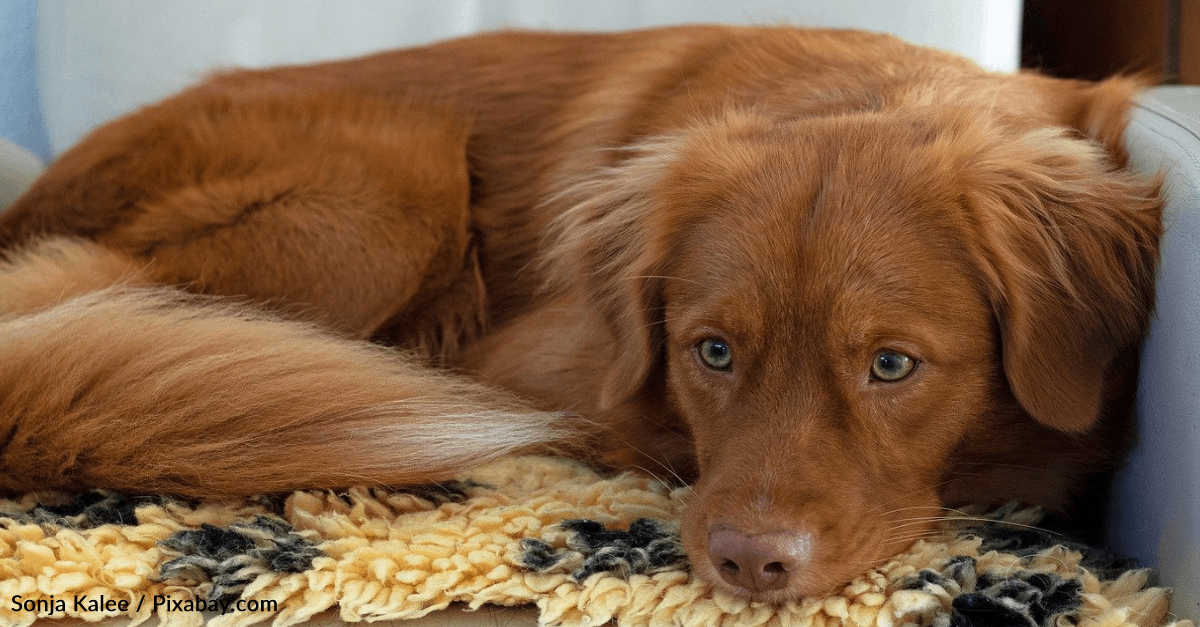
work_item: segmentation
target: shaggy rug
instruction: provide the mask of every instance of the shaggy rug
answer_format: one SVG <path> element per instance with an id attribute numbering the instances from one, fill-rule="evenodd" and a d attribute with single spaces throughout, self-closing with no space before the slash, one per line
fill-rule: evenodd
<path id="1" fill-rule="evenodd" d="M 334 608 L 346 622 L 418 617 L 456 603 L 470 607 L 536 604 L 543 625 L 704 625 L 1006 627 L 1156 627 L 1168 623 L 1166 590 L 1146 586 L 1148 574 L 1036 528 L 1038 511 L 1011 507 L 983 515 L 948 518 L 939 537 L 927 539 L 832 595 L 776 606 L 750 602 L 717 592 L 692 577 L 678 538 L 677 518 L 688 494 L 639 475 L 603 477 L 575 463 L 547 458 L 520 457 L 505 460 L 465 473 L 458 482 L 404 489 L 354 489 L 343 492 L 301 492 L 234 503 L 199 503 L 94 492 L 70 497 L 43 494 L 0 503 L 0 625 L 27 626 L 39 618 L 75 617 L 92 622 L 125 615 L 137 624 L 157 616 L 162 625 L 231 627 L 268 621 L 278 627 L 295 624 Z"/>

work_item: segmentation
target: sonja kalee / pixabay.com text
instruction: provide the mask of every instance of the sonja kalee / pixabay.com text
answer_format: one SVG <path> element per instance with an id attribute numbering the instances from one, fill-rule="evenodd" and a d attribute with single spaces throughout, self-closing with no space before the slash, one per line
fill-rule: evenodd
<path id="1" fill-rule="evenodd" d="M 61 598 L 52 596 L 33 599 L 16 595 L 11 598 L 11 610 L 18 612 L 30 612 L 50 618 L 79 613 L 124 613 L 129 612 L 140 613 L 143 607 L 148 607 L 152 613 L 167 612 L 205 612 L 225 614 L 232 612 L 278 612 L 278 604 L 276 600 L 230 599 L 221 601 L 192 598 L 180 598 L 167 595 L 144 595 L 129 599 L 116 599 L 102 595 L 77 595 Z"/>

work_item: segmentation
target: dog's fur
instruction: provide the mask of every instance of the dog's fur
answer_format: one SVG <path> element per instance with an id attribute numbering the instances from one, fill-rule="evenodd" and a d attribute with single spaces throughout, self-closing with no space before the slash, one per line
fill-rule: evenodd
<path id="1" fill-rule="evenodd" d="M 103 126 L 66 154 L 0 219 L 0 437 L 0 491 L 105 489 L 215 497 L 294 489 L 433 481 L 496 455 L 554 445 L 598 463 L 696 481 L 682 531 L 696 571 L 719 587 L 771 601 L 826 591 L 920 537 L 945 504 L 1021 500 L 1062 509 L 1087 475 L 1116 461 L 1150 307 L 1161 220 L 1157 183 L 1128 175 L 1120 142 L 1137 81 L 1116 78 L 1099 84 L 987 73 L 955 56 L 866 33 L 775 28 L 684 27 L 617 34 L 490 34 L 342 62 L 219 74 L 184 93 Z M 752 555 L 773 542 L 794 559 L 775 587 L 731 576 L 714 538 Z M 886 349 L 917 359 L 913 373 L 891 384 L 872 375 L 873 359 Z M 703 365 L 696 346 L 715 337 L 732 347 L 732 370 Z"/>

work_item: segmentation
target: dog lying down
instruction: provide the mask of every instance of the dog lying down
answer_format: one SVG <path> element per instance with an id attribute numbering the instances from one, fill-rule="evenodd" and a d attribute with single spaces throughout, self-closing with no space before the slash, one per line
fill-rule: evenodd
<path id="1" fill-rule="evenodd" d="M 1119 461 L 1152 293 L 1162 212 L 1157 182 L 1127 174 L 1121 140 L 1137 81 L 1117 78 L 1098 83 L 987 73 L 959 57 L 863 32 L 704 26 L 609 34 L 497 33 L 317 65 L 224 73 L 98 129 L 67 153 L 0 219 L 0 345 L 0 489 L 7 491 L 107 489 L 200 497 L 443 480 L 467 466 L 513 452 L 559 451 L 600 465 L 695 482 L 682 531 L 697 576 L 736 594 L 775 602 L 828 591 L 930 532 L 944 506 L 1019 500 L 1065 511 L 1087 477 Z"/>

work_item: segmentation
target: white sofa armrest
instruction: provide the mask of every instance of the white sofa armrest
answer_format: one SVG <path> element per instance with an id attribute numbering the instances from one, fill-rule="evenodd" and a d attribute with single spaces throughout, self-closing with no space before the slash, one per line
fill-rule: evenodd
<path id="1" fill-rule="evenodd" d="M 1160 87 L 1147 92 L 1135 112 L 1126 139 L 1135 169 L 1146 172 L 1165 171 L 1167 208 L 1164 218 L 1166 229 L 1159 272 L 1157 308 L 1144 349 L 1137 405 L 1139 440 L 1124 470 L 1116 477 L 1109 521 L 1109 541 L 1117 554 L 1137 558 L 1142 565 L 1158 568 L 1159 584 L 1175 588 L 1172 609 L 1180 618 L 1200 620 L 1200 376 L 1200 238 L 1200 87 Z"/>

